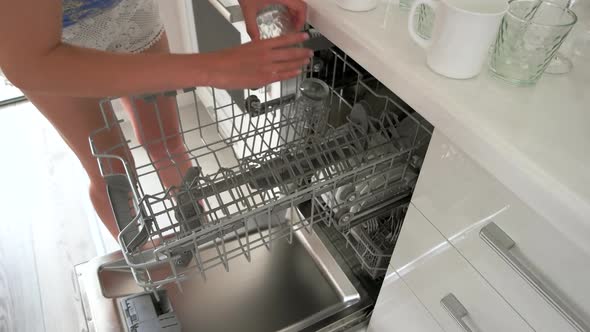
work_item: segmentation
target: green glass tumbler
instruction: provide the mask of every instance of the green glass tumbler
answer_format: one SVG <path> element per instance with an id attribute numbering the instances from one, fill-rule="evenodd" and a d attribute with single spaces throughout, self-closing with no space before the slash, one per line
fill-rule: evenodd
<path id="1" fill-rule="evenodd" d="M 530 0 L 512 0 L 509 4 L 509 8 L 500 26 L 490 61 L 490 69 L 493 75 L 515 85 L 531 85 L 536 83 L 540 78 L 577 20 L 576 16 L 570 9 L 550 1 Z"/>

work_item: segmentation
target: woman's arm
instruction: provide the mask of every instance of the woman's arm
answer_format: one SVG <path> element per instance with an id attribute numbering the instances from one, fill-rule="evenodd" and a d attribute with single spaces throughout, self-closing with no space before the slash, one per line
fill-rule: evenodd
<path id="1" fill-rule="evenodd" d="M 307 39 L 306 34 L 296 34 L 271 40 L 257 41 L 234 48 L 214 53 L 181 55 L 163 54 L 116 54 L 77 47 L 61 43 L 62 0 L 0 0 L 0 66 L 10 81 L 22 90 L 48 94 L 84 97 L 98 97 L 136 94 L 151 91 L 169 90 L 192 86 L 213 86 L 221 88 L 241 88 L 264 85 L 274 81 L 286 79 L 298 75 L 301 66 L 307 63 L 311 54 L 311 50 L 288 47 Z"/>

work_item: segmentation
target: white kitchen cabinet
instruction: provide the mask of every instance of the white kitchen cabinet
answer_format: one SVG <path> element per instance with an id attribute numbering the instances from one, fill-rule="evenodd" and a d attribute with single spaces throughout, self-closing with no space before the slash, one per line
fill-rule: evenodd
<path id="1" fill-rule="evenodd" d="M 407 285 L 445 331 L 462 331 L 468 328 L 474 331 L 532 331 L 530 327 L 511 307 L 450 244 L 415 207 L 410 206 L 391 262 L 392 266 Z M 464 308 L 465 312 L 461 314 L 454 312 L 455 316 L 450 315 L 452 310 L 447 311 L 444 304 L 451 298 L 458 300 Z M 458 322 L 465 325 L 462 328 Z"/>
<path id="2" fill-rule="evenodd" d="M 420 302 L 404 282 L 399 277 L 390 266 L 380 292 L 380 293 L 367 330 L 369 332 L 387 332 L 391 331 L 418 332 L 430 332 L 443 331 L 432 316 Z"/>
<path id="3" fill-rule="evenodd" d="M 396 270 L 404 269 L 430 256 L 434 255 L 440 250 L 448 247 L 447 241 L 437 232 L 432 227 L 421 213 L 410 203 L 403 224 L 402 229 L 396 244 L 390 263 Z"/>
<path id="4" fill-rule="evenodd" d="M 581 322 L 581 329 L 590 318 L 590 266 L 588 257 L 552 225 L 533 211 L 489 174 L 452 144 L 440 132 L 435 132 L 413 197 L 412 202 L 482 275 L 521 315 L 536 331 L 572 331 L 575 324 Z M 533 276 L 535 285 L 528 282 L 483 239 L 482 231 L 483 227 L 486 232 L 501 230 L 514 241 L 514 246 L 508 252 L 512 260 L 522 265 L 524 277 Z M 557 299 L 556 305 L 552 306 L 536 291 L 536 287 L 548 290 L 548 298 Z M 574 322 L 570 324 L 558 311 L 570 312 Z"/>

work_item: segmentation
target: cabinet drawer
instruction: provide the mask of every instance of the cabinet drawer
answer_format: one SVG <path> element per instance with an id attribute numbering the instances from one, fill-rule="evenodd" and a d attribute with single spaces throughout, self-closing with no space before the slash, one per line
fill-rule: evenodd
<path id="1" fill-rule="evenodd" d="M 443 331 L 437 323 L 432 316 L 420 302 L 408 287 L 398 276 L 390 266 L 380 292 L 380 293 L 367 330 L 369 332 L 387 332 L 391 331 L 420 332 L 430 332 Z"/>
<path id="2" fill-rule="evenodd" d="M 456 148 L 440 133 L 435 131 L 412 202 L 459 251 L 523 317 L 536 331 L 572 331 L 577 324 L 578 330 L 588 330 L 590 307 L 590 270 L 589 257 L 547 221 L 537 214 L 482 168 Z M 505 247 L 503 256 L 492 238 L 485 241 L 485 235 L 504 234 L 514 243 L 511 248 Z M 541 295 L 537 290 L 543 290 L 546 295 Z"/>
<path id="3" fill-rule="evenodd" d="M 392 260 L 392 266 L 403 280 L 444 330 L 449 331 L 532 331 L 530 327 L 494 290 L 481 276 L 442 236 L 416 209 L 412 208 L 408 212 Z M 424 252 L 423 247 L 414 245 L 424 237 L 432 239 L 429 244 L 430 249 Z M 460 313 L 460 309 L 453 300 L 460 303 L 464 312 Z M 409 263 L 407 257 L 414 257 Z"/>

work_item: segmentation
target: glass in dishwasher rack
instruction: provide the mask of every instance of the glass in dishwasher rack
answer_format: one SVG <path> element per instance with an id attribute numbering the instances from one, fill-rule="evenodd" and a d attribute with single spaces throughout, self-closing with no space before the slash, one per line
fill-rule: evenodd
<path id="1" fill-rule="evenodd" d="M 296 231 L 309 231 L 318 222 L 355 234 L 354 222 L 389 198 L 410 193 L 431 135 L 431 127 L 402 103 L 378 82 L 337 50 L 322 51 L 323 68 L 319 71 L 308 70 L 297 80 L 295 90 L 281 88 L 278 98 L 268 99 L 278 91 L 260 91 L 261 101 L 254 113 L 235 103 L 225 91 L 212 88 L 195 88 L 131 97 L 134 112 L 153 112 L 158 122 L 153 124 L 161 135 L 157 139 L 139 142 L 126 132 L 130 124 L 112 114 L 112 98 L 101 103 L 105 125 L 90 136 L 91 148 L 99 163 L 120 232 L 118 239 L 126 265 L 111 268 L 131 271 L 137 283 L 146 290 L 153 291 L 168 283 L 181 281 L 194 275 L 206 278 L 208 269 L 222 264 L 229 271 L 232 259 L 250 259 L 252 250 L 263 247 L 272 251 L 273 241 L 282 240 L 291 241 Z M 314 118 L 314 125 L 323 130 L 310 130 L 309 117 L 297 103 L 297 92 L 308 78 L 323 81 L 328 89 L 324 115 Z M 180 122 L 176 133 L 165 132 L 160 107 L 163 100 L 173 101 Z M 149 144 L 162 144 L 167 152 L 158 161 L 144 152 Z M 184 180 L 168 188 L 160 179 L 163 172 L 173 172 Z M 313 211 L 309 216 L 293 218 L 299 204 L 311 201 Z M 168 142 L 178 138 L 189 152 L 187 156 L 168 147 Z M 114 131 L 120 139 L 107 145 L 101 137 Z M 140 125 L 133 130 L 139 138 L 147 130 Z"/>

